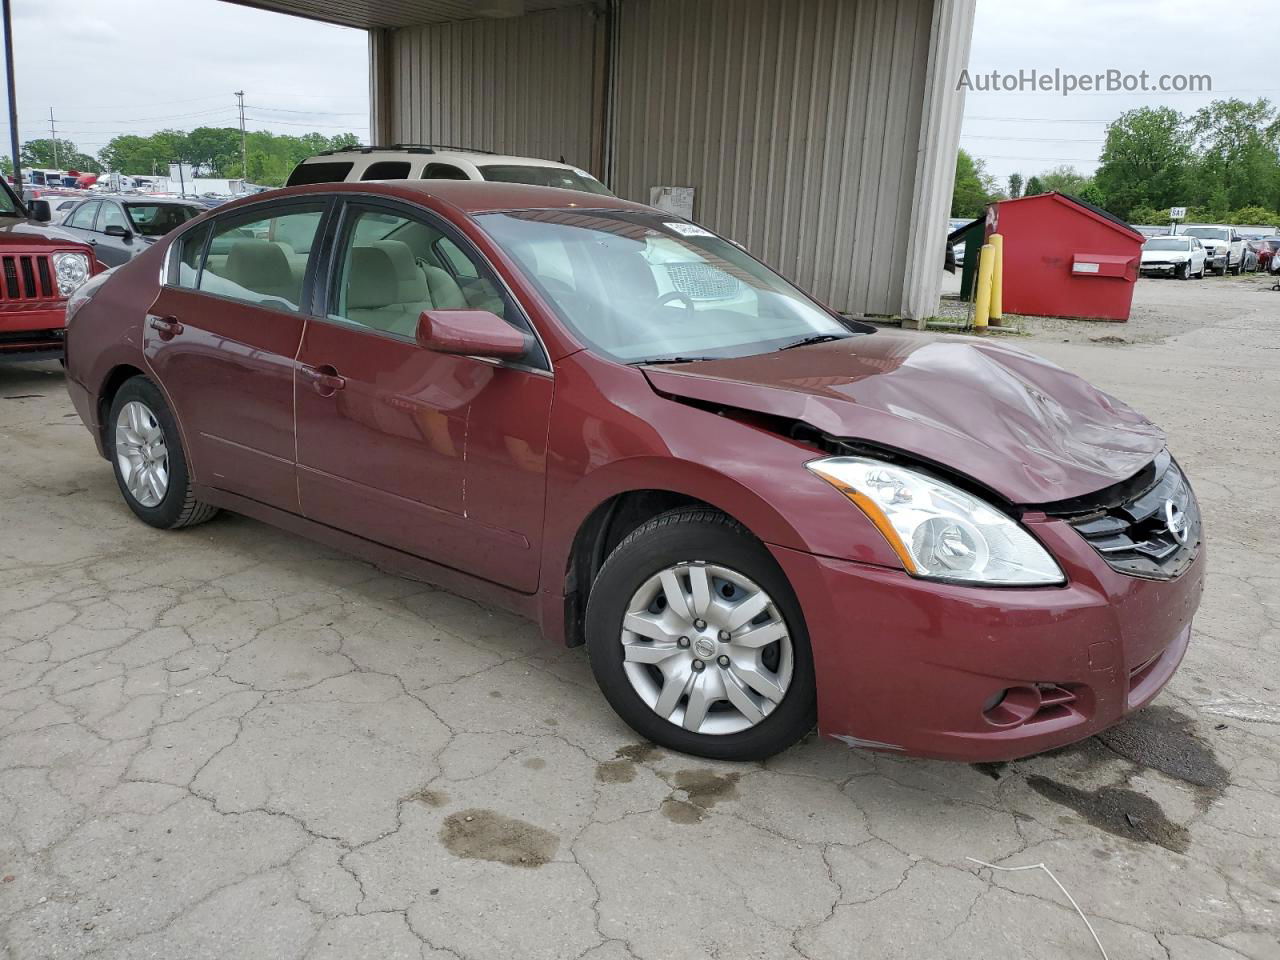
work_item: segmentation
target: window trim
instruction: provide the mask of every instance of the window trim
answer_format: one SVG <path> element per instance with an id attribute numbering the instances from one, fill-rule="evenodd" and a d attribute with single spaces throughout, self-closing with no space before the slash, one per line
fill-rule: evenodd
<path id="1" fill-rule="evenodd" d="M 321 255 L 325 272 L 314 277 L 312 311 L 310 317 L 338 327 L 422 349 L 411 339 L 350 322 L 330 319 L 329 308 L 337 302 L 336 287 L 341 277 L 340 256 L 354 221 L 353 213 L 372 211 L 423 221 L 451 240 L 478 265 L 482 279 L 489 279 L 524 323 L 512 325 L 532 336 L 537 345 L 539 356 L 527 359 L 531 362 L 474 357 L 477 361 L 546 376 L 554 376 L 549 350 L 525 308 L 500 272 L 475 244 L 443 216 L 427 207 L 379 194 L 344 192 L 333 196 L 335 208 Z"/>
<path id="2" fill-rule="evenodd" d="M 326 246 L 329 227 L 336 207 L 336 197 L 331 194 L 309 194 L 300 196 L 253 202 L 207 219 L 197 218 L 175 236 L 166 255 L 192 231 L 208 228 L 200 254 L 200 263 L 194 288 L 183 287 L 176 281 L 182 257 L 171 258 L 164 286 L 178 291 L 208 297 L 216 300 L 288 315 L 314 318 L 314 297 L 316 276 L 320 262 L 327 254 Z M 272 218 L 286 214 L 262 211 L 286 211 L 291 207 L 319 205 L 321 214 L 315 235 L 319 240 L 308 254 L 308 262 L 304 275 L 298 311 L 289 311 L 212 292 L 199 287 L 214 235 L 220 230 L 233 229 L 237 224 Z"/>

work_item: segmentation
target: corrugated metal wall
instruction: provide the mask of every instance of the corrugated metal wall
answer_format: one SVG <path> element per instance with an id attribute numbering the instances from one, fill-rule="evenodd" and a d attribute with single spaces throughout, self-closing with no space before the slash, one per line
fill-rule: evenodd
<path id="1" fill-rule="evenodd" d="M 507 19 L 482 19 L 398 29 L 388 35 L 385 69 L 390 77 L 386 123 L 393 142 L 453 144 L 571 162 L 589 169 L 598 167 L 602 148 L 601 30 L 597 28 L 597 16 L 589 7 L 577 7 Z"/>
<path id="2" fill-rule="evenodd" d="M 950 79 L 928 72 L 932 30 L 953 31 L 971 21 L 974 0 L 619 0 L 614 9 L 611 79 L 605 72 L 606 18 L 588 5 L 503 20 L 476 20 L 389 30 L 376 60 L 385 62 L 387 108 L 379 119 L 392 141 L 454 143 L 573 162 L 602 176 L 620 196 L 647 202 L 652 185 L 693 186 L 697 191 L 695 219 L 727 235 L 841 311 L 887 315 L 930 312 L 936 304 L 941 243 L 911 236 L 943 216 L 949 199 L 936 196 L 952 167 L 957 131 L 947 122 Z M 921 141 L 922 113 L 927 103 L 935 135 Z M 931 262 L 909 276 L 908 256 Z M 938 17 L 953 8 L 969 15 Z"/>
<path id="3" fill-rule="evenodd" d="M 902 310 L 905 264 L 933 4 L 925 0 L 623 0 L 617 25 L 613 187 L 622 196 L 647 201 L 651 185 L 697 187 L 695 220 L 734 239 L 839 310 L 892 315 Z"/>

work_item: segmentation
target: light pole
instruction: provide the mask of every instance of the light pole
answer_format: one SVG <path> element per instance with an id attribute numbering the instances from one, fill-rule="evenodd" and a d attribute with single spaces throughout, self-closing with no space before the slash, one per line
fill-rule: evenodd
<path id="1" fill-rule="evenodd" d="M 8 93 L 8 102 L 11 142 L 13 178 L 17 193 L 22 194 L 22 174 L 20 160 L 18 119 L 13 49 L 11 6 L 10 0 L 4 0 L 2 10 Z"/>
<path id="2" fill-rule="evenodd" d="M 247 183 L 247 154 L 244 103 L 244 91 L 238 91 L 234 93 L 238 100 L 241 136 L 242 156 L 242 177 Z"/>

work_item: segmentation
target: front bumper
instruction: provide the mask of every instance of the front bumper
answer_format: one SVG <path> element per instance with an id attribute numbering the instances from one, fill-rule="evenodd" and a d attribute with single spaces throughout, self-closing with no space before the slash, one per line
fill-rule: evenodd
<path id="1" fill-rule="evenodd" d="M 1205 568 L 1204 548 L 1181 577 L 1163 582 L 1118 574 L 1065 521 L 1047 520 L 1029 525 L 1062 564 L 1069 584 L 1050 588 L 987 588 L 952 585 L 912 578 L 906 572 L 770 547 L 797 591 L 811 638 L 817 679 L 820 732 L 852 745 L 967 762 L 1007 760 L 1059 747 L 1100 732 L 1150 701 L 1173 675 L 1188 646 L 1193 615 L 1199 604 Z"/>
<path id="2" fill-rule="evenodd" d="M 1149 262 L 1140 264 L 1140 274 L 1146 274 L 1173 275 L 1181 264 L 1161 262 Z"/>

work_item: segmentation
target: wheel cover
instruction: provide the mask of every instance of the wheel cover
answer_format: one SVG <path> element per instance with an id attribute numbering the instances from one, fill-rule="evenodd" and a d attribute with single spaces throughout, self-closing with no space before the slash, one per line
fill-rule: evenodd
<path id="1" fill-rule="evenodd" d="M 142 401 L 130 401 L 122 407 L 117 417 L 115 428 L 115 451 L 120 474 L 129 495 L 141 506 L 152 508 L 158 506 L 164 499 L 169 487 L 169 458 L 163 430 L 154 412 Z"/>
<path id="2" fill-rule="evenodd" d="M 701 562 L 684 562 L 669 567 L 649 578 L 632 596 L 621 629 L 625 673 L 634 691 L 656 714 L 676 726 L 702 735 L 724 735 L 742 732 L 759 724 L 783 702 L 792 680 L 795 654 L 787 626 L 773 599 L 748 577 L 727 567 Z"/>

